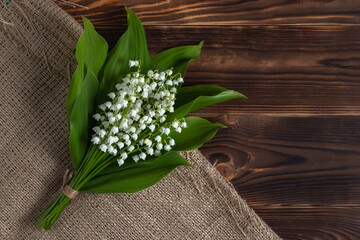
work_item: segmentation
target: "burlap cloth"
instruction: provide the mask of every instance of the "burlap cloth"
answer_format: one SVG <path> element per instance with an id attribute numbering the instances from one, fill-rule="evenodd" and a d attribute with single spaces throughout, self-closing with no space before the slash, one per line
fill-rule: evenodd
<path id="1" fill-rule="evenodd" d="M 1 110 L 0 121 L 0 154 L 1 158 L 0 171 L 0 204 L 1 210 L 0 221 L 0 239 L 164 239 L 278 239 L 277 235 L 249 208 L 229 183 L 228 184 L 198 151 L 185 153 L 186 158 L 197 168 L 180 167 L 159 183 L 141 192 L 133 194 L 82 194 L 69 205 L 50 231 L 38 230 L 33 217 L 58 195 L 64 170 L 71 166 L 68 148 L 68 134 L 65 107 L 65 99 L 69 84 L 69 78 L 76 66 L 74 52 L 77 40 L 83 28 L 66 13 L 51 1 L 27 0 L 14 0 L 0 10 L 0 18 L 4 23 L 0 23 L 0 106 Z"/>

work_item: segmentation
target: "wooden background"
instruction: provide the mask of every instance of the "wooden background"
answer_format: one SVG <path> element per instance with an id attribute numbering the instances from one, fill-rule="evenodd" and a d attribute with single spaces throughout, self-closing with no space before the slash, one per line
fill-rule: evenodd
<path id="1" fill-rule="evenodd" d="M 186 76 L 186 84 L 216 84 L 239 91 L 248 96 L 249 100 L 235 100 L 203 109 L 195 114 L 228 125 L 228 129 L 221 130 L 216 137 L 201 148 L 202 152 L 228 180 L 232 182 L 239 193 L 272 228 L 284 239 L 359 239 L 360 231 L 360 1 L 355 0 L 146 0 L 121 1 L 117 0 L 69 0 L 84 7 L 75 6 L 68 3 L 56 3 L 81 23 L 81 15 L 88 17 L 94 24 L 97 30 L 113 45 L 126 28 L 124 4 L 136 12 L 144 24 L 151 54 L 179 45 L 196 44 L 201 40 L 205 40 L 200 60 L 192 63 Z"/>

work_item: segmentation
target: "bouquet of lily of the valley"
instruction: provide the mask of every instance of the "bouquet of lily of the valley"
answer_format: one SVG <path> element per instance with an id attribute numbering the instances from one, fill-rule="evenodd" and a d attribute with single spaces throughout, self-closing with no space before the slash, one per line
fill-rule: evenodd
<path id="1" fill-rule="evenodd" d="M 196 149 L 214 136 L 218 129 L 225 126 L 197 117 L 185 117 L 188 113 L 209 105 L 236 98 L 245 98 L 243 94 L 212 85 L 201 85 L 181 87 L 188 64 L 199 56 L 202 45 L 177 47 L 164 51 L 153 57 L 149 57 L 143 26 L 137 16 L 126 7 L 128 28 L 109 53 L 107 43 L 95 30 L 91 23 L 83 16 L 84 30 L 78 41 L 76 49 L 77 68 L 73 75 L 66 102 L 70 136 L 70 152 L 75 173 L 70 182 L 65 181 L 60 195 L 46 208 L 39 215 L 38 226 L 46 230 L 50 229 L 72 198 L 79 192 L 106 193 L 128 193 L 140 191 L 156 183 L 179 165 L 192 166 L 176 151 L 186 151 Z"/>

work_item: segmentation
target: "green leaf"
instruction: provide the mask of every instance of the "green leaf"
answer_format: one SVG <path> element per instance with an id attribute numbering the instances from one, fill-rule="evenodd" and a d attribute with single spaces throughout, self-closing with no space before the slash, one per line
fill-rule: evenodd
<path id="1" fill-rule="evenodd" d="M 96 175 L 98 176 L 107 174 L 115 172 L 124 170 L 125 169 L 133 167 L 135 165 L 148 165 L 150 164 L 158 158 L 159 157 L 153 156 L 147 156 L 146 160 L 144 161 L 137 162 L 137 163 L 131 160 L 132 159 L 132 155 L 131 155 L 129 156 L 128 157 L 129 161 L 125 161 L 123 165 L 119 166 L 117 162 L 115 161 L 105 168 L 99 173 Z"/>
<path id="2" fill-rule="evenodd" d="M 141 69 L 145 71 L 148 67 L 150 61 L 144 29 L 141 22 L 134 12 L 127 8 L 126 7 L 127 16 L 128 28 L 126 32 L 124 33 L 110 53 L 107 60 L 105 64 L 104 72 L 102 80 L 100 84 L 99 95 L 97 101 L 98 105 L 106 101 L 108 93 L 115 91 L 115 87 L 116 83 L 120 83 L 125 76 L 130 72 L 136 70 L 129 67 L 129 60 L 141 60 Z"/>
<path id="3" fill-rule="evenodd" d="M 105 39 L 95 31 L 95 29 L 91 23 L 86 17 L 82 17 L 84 24 L 84 36 L 85 40 L 83 58 L 84 56 L 85 65 L 87 69 L 92 71 L 96 77 L 99 73 L 105 62 L 107 55 L 108 45 Z"/>
<path id="4" fill-rule="evenodd" d="M 76 58 L 78 63 L 78 67 L 73 75 L 66 101 L 66 108 L 69 121 L 70 121 L 71 115 L 73 108 L 76 99 L 80 93 L 84 81 L 84 77 L 89 69 L 93 72 L 96 77 L 99 73 L 105 62 L 107 55 L 108 45 L 105 39 L 95 31 L 94 27 L 91 23 L 87 18 L 83 17 L 84 26 L 84 30 L 79 39 L 77 44 L 76 51 Z"/>
<path id="5" fill-rule="evenodd" d="M 70 118 L 74 103 L 76 99 L 80 92 L 82 84 L 83 84 L 85 72 L 85 64 L 83 55 L 84 47 L 84 32 L 83 32 L 80 37 L 77 44 L 76 51 L 76 57 L 78 64 L 77 68 L 72 77 L 72 78 L 66 100 L 66 108 L 68 119 L 69 123 L 70 122 Z"/>
<path id="6" fill-rule="evenodd" d="M 172 171 L 179 165 L 192 166 L 182 156 L 175 152 L 171 151 L 157 158 L 150 163 L 144 164 L 140 162 L 129 168 L 103 175 L 98 176 L 92 179 L 81 188 L 80 191 L 98 193 L 116 193 L 120 192 L 125 193 L 133 193 L 149 187 L 153 185 L 159 181 Z"/>
<path id="7" fill-rule="evenodd" d="M 80 92 L 84 79 L 84 72 L 85 72 L 84 68 L 84 64 L 78 63 L 77 69 L 75 71 L 72 77 L 72 78 L 66 100 L 66 109 L 69 123 L 74 104 L 75 101 Z M 70 128 L 70 123 L 69 125 Z"/>
<path id="8" fill-rule="evenodd" d="M 237 98 L 242 98 L 246 99 L 247 97 L 240 93 L 232 90 L 228 90 L 224 88 L 218 86 L 210 85 L 194 85 L 196 86 L 182 87 L 177 96 L 175 107 L 175 111 L 167 116 L 167 122 L 184 117 L 186 114 L 207 106 L 218 103 Z"/>
<path id="9" fill-rule="evenodd" d="M 168 135 L 174 139 L 176 143 L 172 150 L 179 151 L 188 151 L 196 149 L 200 147 L 204 143 L 210 140 L 216 133 L 218 129 L 227 127 L 219 123 L 212 123 L 205 119 L 198 117 L 186 117 L 185 120 L 187 124 L 187 128 L 183 128 L 181 133 L 173 131 Z"/>
<path id="10" fill-rule="evenodd" d="M 201 50 L 203 44 L 202 40 L 198 45 L 190 46 L 184 46 L 172 48 L 164 51 L 151 58 L 150 69 L 154 70 L 158 69 L 161 71 L 174 67 L 173 72 L 175 73 L 173 74 L 180 73 L 184 78 L 189 63 L 194 60 L 199 58 Z"/>
<path id="11" fill-rule="evenodd" d="M 98 89 L 99 84 L 97 79 L 94 73 L 90 69 L 86 75 L 80 92 L 74 104 L 73 109 L 70 120 L 70 152 L 74 167 L 76 170 L 79 166 L 87 150 L 88 146 L 88 140 L 89 138 L 88 133 L 91 133 L 92 122 L 92 116 L 94 112 L 94 105 Z"/>
<path id="12" fill-rule="evenodd" d="M 175 108 L 179 107 L 188 103 L 192 101 L 201 96 L 215 96 L 221 93 L 226 92 L 230 92 L 228 91 L 234 92 L 234 97 L 236 96 L 240 98 L 244 98 L 247 99 L 247 97 L 240 93 L 232 91 L 222 87 L 214 85 L 196 85 L 192 86 L 188 86 L 182 87 L 179 91 L 176 96 Z"/>

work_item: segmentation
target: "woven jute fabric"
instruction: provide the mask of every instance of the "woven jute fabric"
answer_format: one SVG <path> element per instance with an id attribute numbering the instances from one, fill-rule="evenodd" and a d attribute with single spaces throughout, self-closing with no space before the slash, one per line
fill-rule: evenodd
<path id="1" fill-rule="evenodd" d="M 130 194 L 96 194 L 82 193 L 70 203 L 51 230 L 47 231 L 36 228 L 34 217 L 58 195 L 65 169 L 72 167 L 68 148 L 68 133 L 65 109 L 65 100 L 70 81 L 69 76 L 74 72 L 76 65 L 74 54 L 77 40 L 83 30 L 81 26 L 51 1 L 25 0 L 14 0 L 0 9 L 0 109 L 0 154 L 1 158 L 0 171 L 0 239 L 175 239 L 278 239 L 277 235 L 249 208 L 229 183 L 225 181 L 198 151 L 182 153 L 196 168 L 180 167 L 156 185 L 138 193 Z"/>

